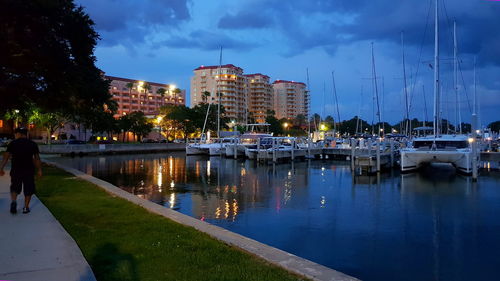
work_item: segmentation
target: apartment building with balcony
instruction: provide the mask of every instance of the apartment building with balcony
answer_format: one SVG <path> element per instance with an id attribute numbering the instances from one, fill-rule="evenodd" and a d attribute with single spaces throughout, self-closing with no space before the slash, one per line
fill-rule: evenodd
<path id="1" fill-rule="evenodd" d="M 217 91 L 221 93 L 221 105 L 224 106 L 227 117 L 238 122 L 245 122 L 248 113 L 247 98 L 247 87 L 248 79 L 243 73 L 243 69 L 231 64 L 219 66 L 200 66 L 194 70 L 194 75 L 191 79 L 191 107 L 204 102 L 214 104 L 218 103 Z"/>
<path id="2" fill-rule="evenodd" d="M 185 90 L 181 90 L 179 94 L 175 92 L 176 86 L 172 85 L 146 81 L 142 81 L 124 78 L 109 76 L 105 76 L 105 79 L 110 80 L 110 88 L 109 90 L 112 95 L 112 98 L 118 105 L 116 117 L 128 114 L 135 111 L 141 111 L 150 116 L 158 114 L 160 107 L 167 104 L 178 105 L 185 105 Z M 148 90 L 147 84 L 150 86 Z M 162 90 L 164 94 L 160 94 Z"/>
<path id="3" fill-rule="evenodd" d="M 270 77 L 266 75 L 259 73 L 254 74 L 249 74 L 245 75 L 247 78 L 247 92 L 248 110 L 252 115 L 257 123 L 265 123 L 266 116 L 267 110 L 273 110 L 273 88 L 270 82 Z"/>
<path id="4" fill-rule="evenodd" d="M 274 102 L 273 106 L 275 113 L 276 118 L 280 119 L 285 118 L 291 119 L 296 117 L 297 115 L 301 114 L 307 117 L 309 114 L 309 106 L 310 101 L 309 94 L 304 83 L 300 82 L 289 81 L 283 80 L 277 80 L 272 83 L 273 89 Z"/>

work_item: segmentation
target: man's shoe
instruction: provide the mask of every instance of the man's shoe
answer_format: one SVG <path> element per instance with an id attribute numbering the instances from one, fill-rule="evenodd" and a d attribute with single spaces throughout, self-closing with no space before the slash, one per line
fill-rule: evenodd
<path id="1" fill-rule="evenodd" d="M 26 214 L 30 212 L 30 208 L 28 207 L 24 207 L 22 212 L 24 213 L 22 214 Z"/>
<path id="2" fill-rule="evenodd" d="M 16 201 L 12 201 L 10 207 L 10 213 L 15 214 L 17 213 L 17 203 Z"/>

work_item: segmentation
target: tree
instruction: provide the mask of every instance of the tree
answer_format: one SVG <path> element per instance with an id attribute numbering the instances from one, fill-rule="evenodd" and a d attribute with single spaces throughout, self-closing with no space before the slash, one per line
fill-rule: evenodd
<path id="1" fill-rule="evenodd" d="M 210 130 L 216 133 L 217 129 L 217 105 L 211 104 L 202 103 L 197 105 L 192 108 L 192 112 L 191 119 L 194 123 L 193 125 L 201 130 L 203 127 L 206 118 L 207 122 L 206 127 L 206 131 Z M 220 107 L 220 119 L 221 129 L 226 129 L 228 128 L 227 124 L 231 121 L 229 118 L 225 116 L 225 109 L 222 104 Z M 210 105 L 210 110 L 207 118 L 207 110 Z"/>
<path id="2" fill-rule="evenodd" d="M 315 129 L 315 130 L 319 128 L 319 124 L 321 120 L 321 116 L 319 114 L 315 113 L 311 116 L 311 117 L 309 121 L 311 124 L 311 128 Z"/>
<path id="3" fill-rule="evenodd" d="M 488 128 L 490 128 L 492 132 L 499 132 L 500 130 L 500 121 L 496 121 L 491 123 L 488 125 Z"/>
<path id="4" fill-rule="evenodd" d="M 298 114 L 294 119 L 292 122 L 293 122 L 293 125 L 303 129 L 307 128 L 307 120 L 306 116 L 302 114 Z"/>
<path id="5" fill-rule="evenodd" d="M 322 123 L 325 125 L 327 131 L 328 130 L 332 130 L 334 128 L 335 122 L 334 118 L 330 115 L 329 115 L 327 116 L 326 116 Z"/>
<path id="6" fill-rule="evenodd" d="M 266 120 L 265 120 L 270 126 L 269 125 L 269 130 L 275 134 L 273 135 L 279 135 L 283 134 L 283 128 L 280 122 L 275 116 L 275 112 L 272 110 L 268 110 L 266 113 Z"/>
<path id="7" fill-rule="evenodd" d="M 118 127 L 118 128 L 123 134 L 123 139 L 122 137 L 123 142 L 128 142 L 128 136 L 127 132 L 131 131 L 133 123 L 129 115 L 124 115 L 119 118 L 117 123 Z"/>
<path id="8" fill-rule="evenodd" d="M 46 130 L 47 136 L 47 144 L 51 144 L 51 137 L 56 130 L 64 125 L 68 118 L 57 113 L 42 113 L 39 109 L 33 108 L 32 113 L 29 119 L 29 123 L 32 123 Z"/>
<path id="9" fill-rule="evenodd" d="M 142 137 L 148 134 L 152 131 L 154 125 L 150 123 L 146 117 L 143 112 L 139 111 L 136 112 L 132 112 L 129 116 L 130 120 L 132 124 L 130 131 L 136 135 L 138 139 L 138 141 L 141 141 Z"/>
<path id="10" fill-rule="evenodd" d="M 205 90 L 202 94 L 202 101 L 203 103 L 207 103 L 208 99 L 208 98 L 211 94 L 210 92 L 206 91 Z"/>
<path id="11" fill-rule="evenodd" d="M 39 0 L 26 1 L 10 0 L 4 0 L 0 12 L 0 62 L 0 112 L 5 112 L 12 109 L 23 111 L 28 109 L 30 104 L 34 104 L 44 112 L 59 112 L 63 115 L 76 115 L 90 107 L 100 107 L 109 102 L 111 96 L 108 91 L 109 82 L 104 80 L 101 72 L 95 65 L 96 60 L 93 51 L 99 38 L 93 27 L 94 23 L 84 11 L 81 6 L 75 6 L 72 0 L 49 1 Z"/>
<path id="12" fill-rule="evenodd" d="M 360 118 L 359 121 L 357 116 L 354 116 L 353 118 L 349 120 L 345 120 L 339 123 L 338 129 L 341 134 L 346 134 L 353 135 L 357 133 L 366 133 L 370 132 L 371 134 L 371 125 L 366 121 Z M 356 127 L 358 130 L 358 132 L 356 132 Z"/>
<path id="13" fill-rule="evenodd" d="M 196 118 L 195 111 L 185 106 L 171 106 L 172 109 L 165 117 L 171 120 L 178 131 L 180 131 L 183 137 L 186 138 L 197 130 L 198 127 L 196 126 L 194 121 L 192 120 Z"/>
<path id="14" fill-rule="evenodd" d="M 164 103 L 164 98 L 166 91 L 166 89 L 164 88 L 158 88 L 156 92 L 156 93 L 160 95 L 161 99 L 161 105 L 165 104 Z"/>
<path id="15" fill-rule="evenodd" d="M 177 105 L 177 100 L 178 102 L 177 98 L 177 95 L 181 93 L 182 91 L 178 88 L 176 88 L 173 90 L 174 98 L 175 105 Z"/>
<path id="16" fill-rule="evenodd" d="M 151 86 L 149 83 L 145 82 L 142 86 L 142 87 L 144 94 L 144 100 L 143 104 L 147 104 L 148 100 L 148 94 L 152 87 Z"/>

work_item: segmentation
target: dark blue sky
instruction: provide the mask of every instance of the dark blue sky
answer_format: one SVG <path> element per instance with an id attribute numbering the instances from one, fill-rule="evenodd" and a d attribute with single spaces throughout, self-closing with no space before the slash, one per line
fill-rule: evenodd
<path id="1" fill-rule="evenodd" d="M 341 119 L 347 119 L 358 114 L 370 122 L 373 117 L 373 93 L 371 67 L 371 41 L 375 48 L 375 58 L 383 119 L 395 123 L 402 118 L 404 107 L 400 34 L 404 30 L 408 90 L 411 96 L 411 117 L 424 118 L 426 106 L 428 119 L 432 119 L 433 71 L 428 64 L 433 63 L 433 0 L 410 1 L 368 0 L 351 1 L 347 0 L 328 1 L 324 0 L 240 0 L 236 1 L 170 0 L 79 0 L 95 22 L 102 39 L 99 43 L 96 52 L 98 66 L 109 75 L 174 84 L 188 91 L 193 69 L 201 65 L 218 65 L 219 45 L 223 46 L 223 63 L 231 63 L 243 68 L 246 73 L 260 72 L 269 75 L 273 79 L 284 79 L 306 82 L 306 67 L 309 71 L 312 100 L 312 112 L 335 116 L 332 89 L 331 72 L 335 72 Z M 500 25 L 500 2 L 477 0 L 445 0 L 441 8 L 441 43 L 443 100 L 442 109 L 444 117 L 454 122 L 456 118 L 456 104 L 453 90 L 452 59 L 453 52 L 452 21 L 456 19 L 459 55 L 462 71 L 459 76 L 460 110 L 464 121 L 470 121 L 473 86 L 472 66 L 473 58 L 477 56 L 477 90 L 481 103 L 481 116 L 483 125 L 500 118 L 500 37 L 497 30 Z M 428 105 L 424 106 L 423 89 Z"/>

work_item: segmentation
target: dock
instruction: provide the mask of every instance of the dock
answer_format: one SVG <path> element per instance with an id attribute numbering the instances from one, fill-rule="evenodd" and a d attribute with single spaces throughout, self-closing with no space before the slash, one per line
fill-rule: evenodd
<path id="1" fill-rule="evenodd" d="M 79 156 L 91 154 L 117 154 L 140 153 L 162 152 L 167 151 L 185 151 L 185 143 L 143 143 L 139 144 L 69 144 L 39 145 L 40 154 L 57 154 L 69 156 L 74 156 L 79 155 Z"/>

